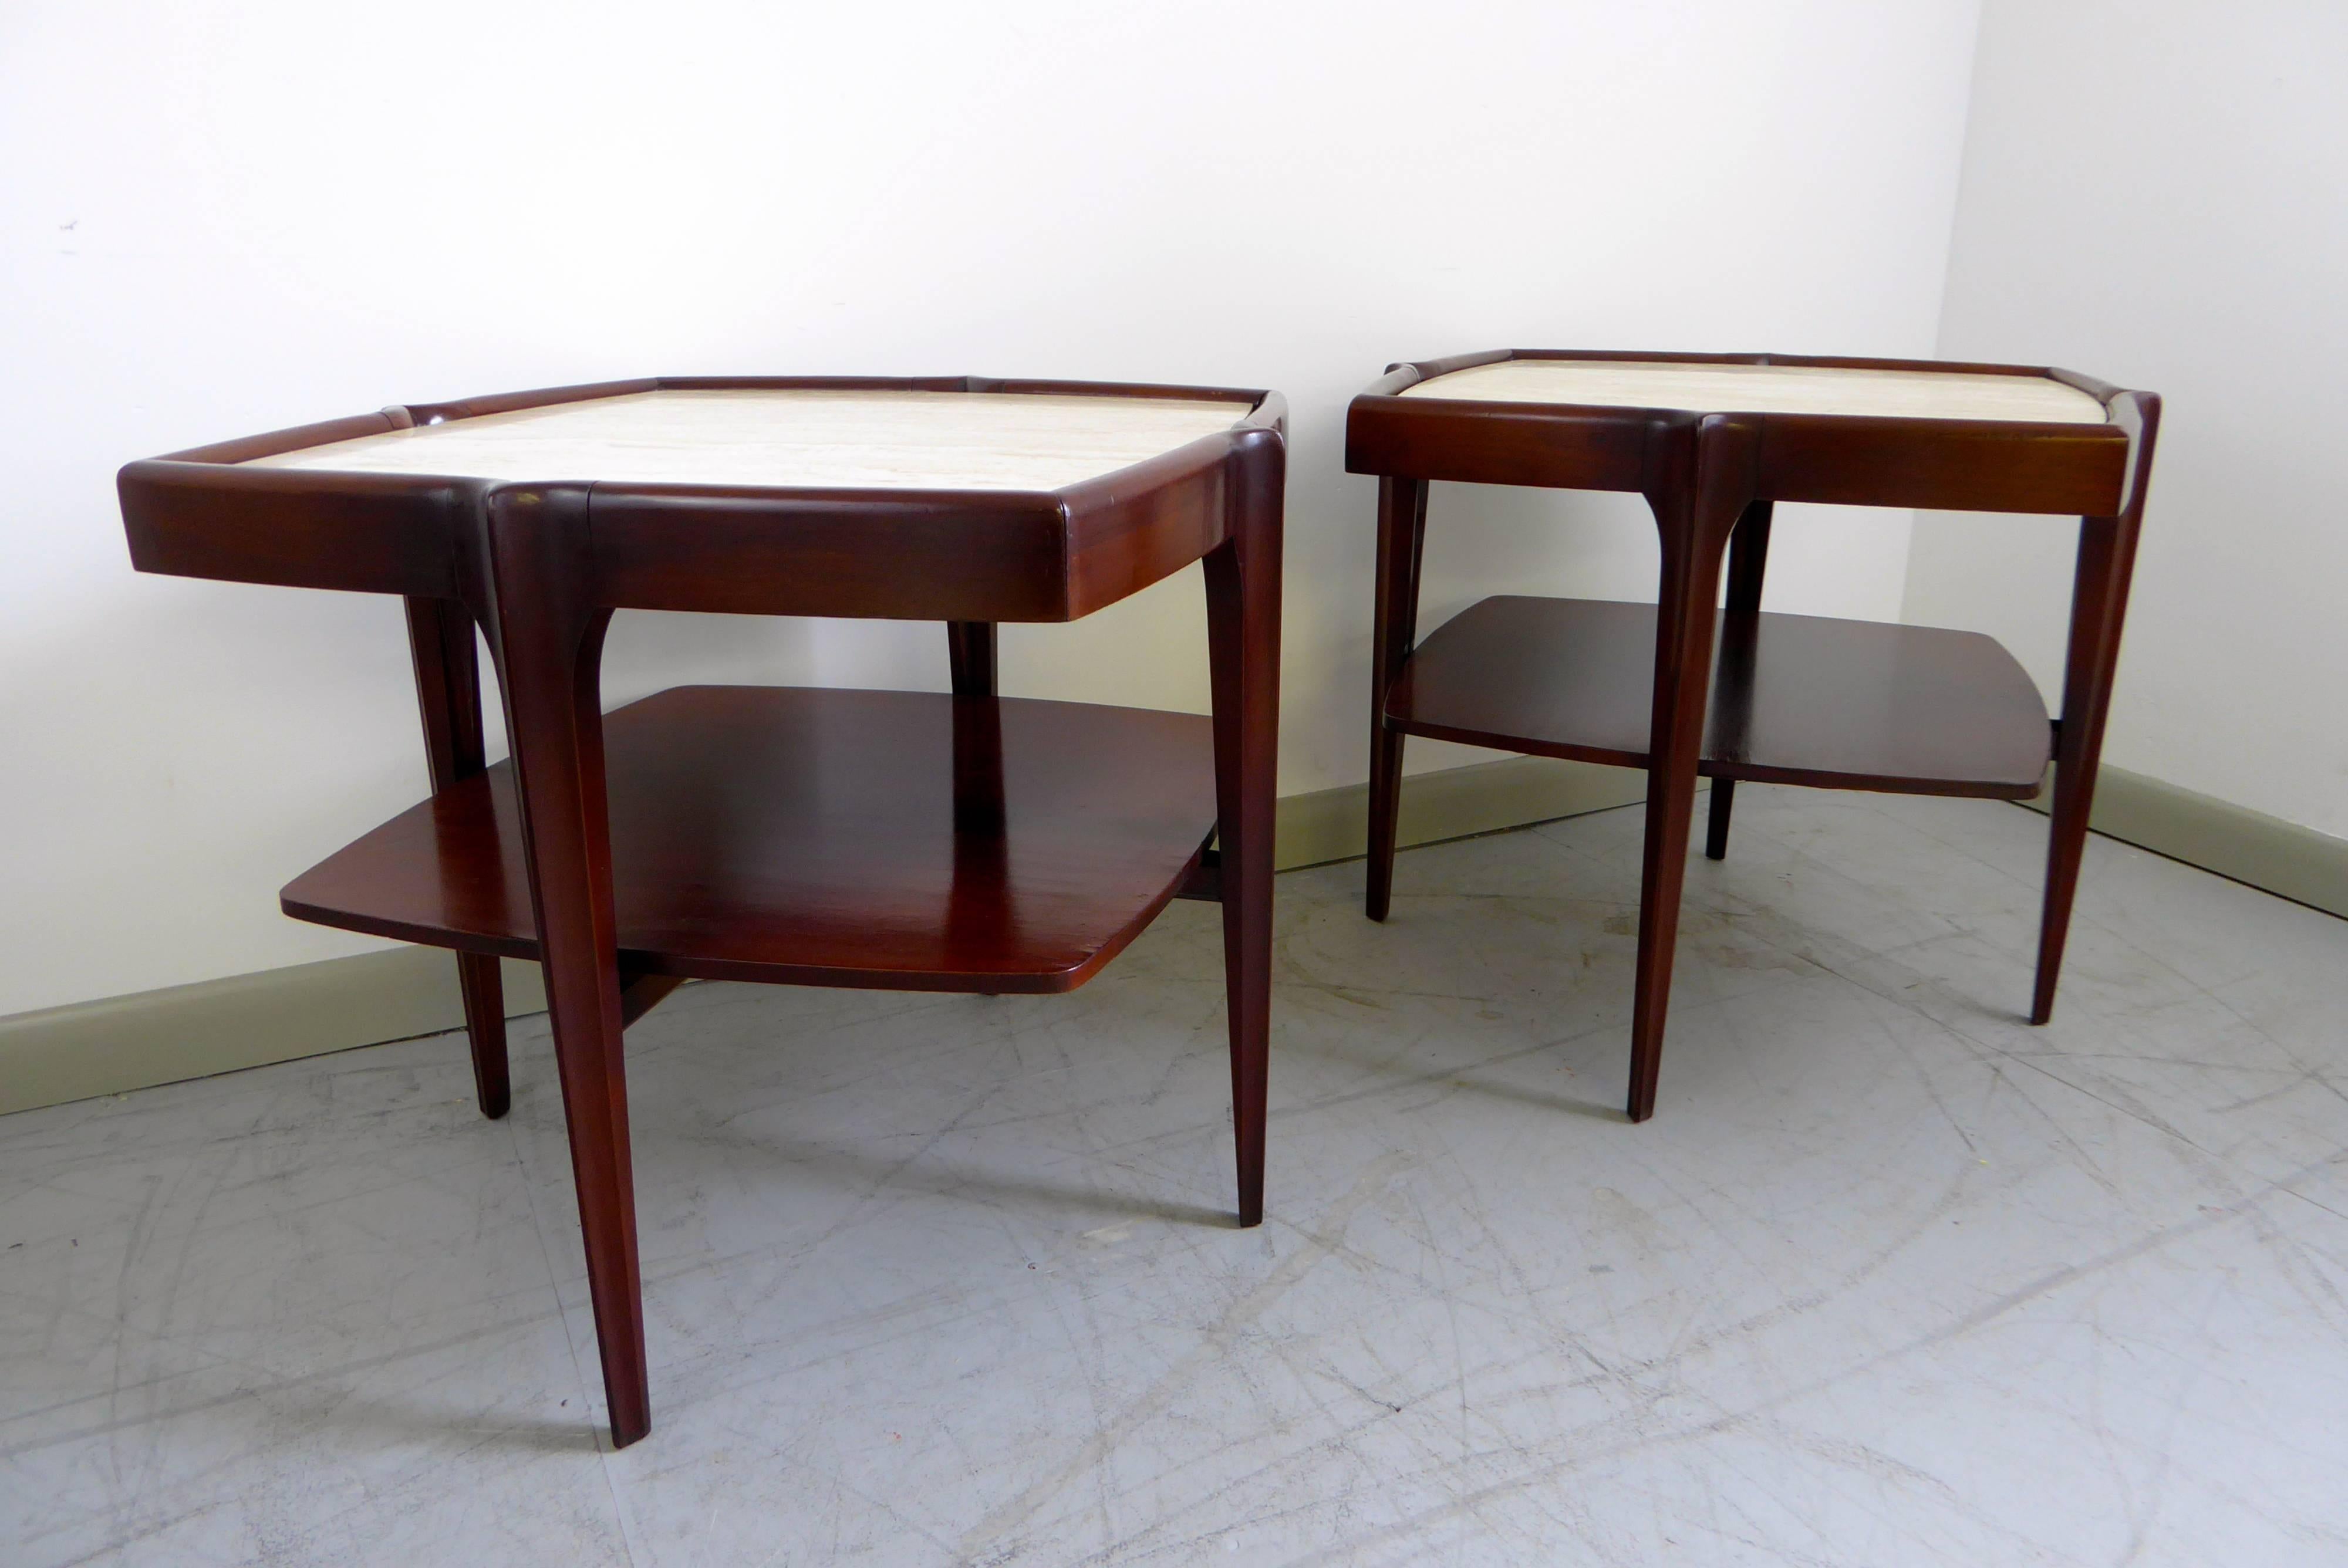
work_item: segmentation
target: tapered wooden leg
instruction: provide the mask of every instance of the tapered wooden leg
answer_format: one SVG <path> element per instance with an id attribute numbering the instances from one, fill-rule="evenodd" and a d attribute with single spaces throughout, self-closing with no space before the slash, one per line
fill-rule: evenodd
<path id="1" fill-rule="evenodd" d="M 1748 503 L 1731 537 L 1719 660 L 1719 692 L 1715 701 L 1721 709 L 1736 711 L 1740 718 L 1749 705 L 1762 592 L 1774 505 L 1766 499 Z M 1711 787 L 1704 852 L 1709 860 L 1725 860 L 1733 808 L 1735 780 L 1716 777 Z"/>
<path id="2" fill-rule="evenodd" d="M 2057 728 L 2054 790 L 2044 907 L 2031 1021 L 2042 1025 L 2051 1019 L 2090 816 L 2137 533 L 2132 518 L 2098 518 L 2082 519 L 2061 722 Z"/>
<path id="3" fill-rule="evenodd" d="M 485 754 L 474 620 L 466 607 L 453 600 L 411 598 L 405 600 L 411 651 L 432 790 L 437 794 L 484 771 Z M 500 970 L 496 957 L 459 952 L 456 958 L 479 1107 L 486 1117 L 501 1118 L 510 1108 L 510 1095 Z"/>
<path id="4" fill-rule="evenodd" d="M 510 1107 L 510 1085 L 506 1039 L 500 962 L 495 956 L 458 952 L 456 956 L 460 992 L 470 1047 L 479 1109 L 488 1119 L 501 1119 Z"/>
<path id="5" fill-rule="evenodd" d="M 1662 556 L 1632 1030 L 1632 1048 L 1627 1109 L 1632 1122 L 1645 1121 L 1653 1113 L 1666 1016 L 1695 784 L 1704 734 L 1721 558 L 1732 528 L 1751 494 L 1756 442 L 1754 427 L 1716 416 L 1673 433 L 1662 482 L 1649 498 L 1658 523 Z"/>
<path id="6" fill-rule="evenodd" d="M 2051 1019 L 2088 825 L 2127 604 L 2161 414 L 2160 399 L 2151 394 L 2127 393 L 2112 404 L 2112 419 L 2131 439 L 2130 467 L 2118 511 L 2112 516 L 2082 518 L 2061 714 L 2054 739 L 2055 795 L 2051 819 L 2048 867 L 2031 1020 L 2042 1025 Z"/>
<path id="7" fill-rule="evenodd" d="M 1240 1224 L 1251 1227 L 1262 1221 L 1266 1124 L 1276 750 L 1277 743 L 1283 450 L 1276 436 L 1262 430 L 1247 435 L 1231 461 L 1229 539 L 1204 559 L 1211 674 L 1220 875 Z"/>
<path id="8" fill-rule="evenodd" d="M 953 795 L 955 876 L 948 912 L 949 932 L 964 928 L 996 929 L 1014 916 L 1001 905 L 1007 846 L 1001 712 L 997 689 L 996 625 L 990 622 L 949 622 L 947 626 L 953 695 Z M 1001 992 L 981 988 L 978 994 L 993 996 Z"/>
<path id="9" fill-rule="evenodd" d="M 1372 920 L 1384 921 L 1389 914 L 1406 736 L 1386 724 L 1387 696 L 1414 648 L 1428 484 L 1423 480 L 1386 477 L 1380 480 L 1373 661 L 1369 822 L 1365 912 Z"/>
<path id="10" fill-rule="evenodd" d="M 484 571 L 519 787 L 526 855 L 544 970 L 613 1443 L 624 1447 L 649 1431 L 650 1415 L 623 1053 L 623 1024 L 597 673 L 608 613 L 589 600 L 584 492 L 554 490 L 542 493 L 501 491 L 492 498 L 485 526 Z"/>
<path id="11" fill-rule="evenodd" d="M 1733 805 L 1735 780 L 1715 777 L 1710 787 L 1704 853 L 1707 858 L 1715 861 L 1725 860 Z"/>

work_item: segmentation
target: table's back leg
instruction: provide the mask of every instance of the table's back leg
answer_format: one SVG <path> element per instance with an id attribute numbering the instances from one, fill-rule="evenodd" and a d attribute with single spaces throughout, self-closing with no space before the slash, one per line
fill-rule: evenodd
<path id="1" fill-rule="evenodd" d="M 1647 496 L 1658 526 L 1661 562 L 1631 1065 L 1627 1108 L 1631 1121 L 1643 1122 L 1653 1113 L 1666 1016 L 1696 778 L 1704 732 L 1722 556 L 1735 522 L 1750 498 L 1758 431 L 1730 418 L 1711 415 L 1695 427 L 1670 431 L 1656 488 Z"/>
<path id="2" fill-rule="evenodd" d="M 1266 1124 L 1284 459 L 1281 440 L 1268 430 L 1244 436 L 1231 460 L 1230 538 L 1203 559 L 1211 672 L 1221 893 L 1240 1224 L 1249 1227 L 1262 1221 Z"/>
<path id="3" fill-rule="evenodd" d="M 997 626 L 992 621 L 949 621 L 947 628 L 952 691 L 956 696 L 993 696 L 997 694 Z"/>
<path id="4" fill-rule="evenodd" d="M 464 606 L 453 600 L 409 598 L 404 601 L 432 790 L 437 794 L 484 771 L 485 753 L 474 619 Z M 510 1108 L 510 1091 L 499 960 L 493 956 L 458 952 L 456 960 L 480 1110 L 487 1118 L 501 1118 Z"/>
<path id="5" fill-rule="evenodd" d="M 997 697 L 996 625 L 991 622 L 948 622 L 948 631 L 953 694 L 956 697 L 953 718 L 953 804 L 957 834 L 1000 836 L 1004 826 L 1004 785 L 1000 713 Z"/>
<path id="6" fill-rule="evenodd" d="M 544 970 L 613 1443 L 624 1447 L 649 1431 L 650 1415 L 623 1051 L 623 1020 L 597 672 L 609 611 L 594 610 L 589 598 L 584 493 L 559 490 L 544 493 L 500 491 L 489 499 L 483 551 L 489 617 L 515 764 L 531 893 Z"/>
<path id="7" fill-rule="evenodd" d="M 1749 705 L 1753 661 L 1774 505 L 1766 499 L 1750 502 L 1731 535 L 1720 664 L 1723 705 L 1740 700 Z M 1716 777 L 1711 786 L 1704 854 L 1714 861 L 1725 860 L 1733 808 L 1735 780 Z"/>
<path id="8" fill-rule="evenodd" d="M 983 926 L 998 924 L 1007 917 L 1000 905 L 1001 891 L 1007 884 L 1004 766 L 1001 716 L 997 685 L 997 629 L 994 622 L 947 622 L 953 695 L 953 788 L 956 897 L 949 909 L 950 927 L 966 918 Z M 994 890 L 978 903 L 966 905 L 960 894 L 965 886 Z M 993 996 L 1001 992 L 982 988 L 979 994 Z"/>
<path id="9" fill-rule="evenodd" d="M 1406 737 L 1385 723 L 1388 693 L 1414 649 L 1428 485 L 1424 479 L 1380 478 L 1374 632 L 1369 817 L 1365 912 L 1371 920 L 1385 921 L 1390 907 Z"/>

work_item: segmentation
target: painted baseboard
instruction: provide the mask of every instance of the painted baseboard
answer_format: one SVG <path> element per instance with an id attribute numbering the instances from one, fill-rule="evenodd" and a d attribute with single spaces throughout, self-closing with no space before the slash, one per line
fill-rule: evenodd
<path id="1" fill-rule="evenodd" d="M 0 1114 L 462 1027 L 463 1016 L 453 958 L 440 948 L 401 948 L 236 976 L 0 1018 Z M 538 965 L 508 961 L 502 967 L 508 1012 L 514 1017 L 544 1009 Z"/>
<path id="2" fill-rule="evenodd" d="M 439 948 L 402 948 L 0 1018 L 0 1114 L 459 1028 L 464 1020 L 453 961 Z M 1399 834 L 1405 845 L 1459 837 L 1612 806 L 1643 798 L 1643 774 L 1536 758 L 1514 758 L 1418 775 L 1408 781 Z M 1362 855 L 1368 820 L 1366 786 L 1354 785 L 1287 797 L 1279 802 L 1276 857 L 1282 870 Z M 541 1012 L 545 1005 L 537 965 L 508 961 L 503 968 L 509 1016 Z"/>
<path id="3" fill-rule="evenodd" d="M 2092 830 L 2340 917 L 2348 917 L 2348 841 L 2138 774 L 2106 765 L 2100 770 L 2090 823 Z M 2042 812 L 2051 810 L 2052 788 L 2024 804 Z"/>
<path id="4" fill-rule="evenodd" d="M 405 948 L 0 1018 L 0 1114 L 462 1027 L 453 962 L 439 949 Z M 2117 768 L 2103 769 L 2092 825 L 2096 831 L 2339 916 L 2348 917 L 2348 841 Z M 1633 804 L 1644 796 L 1643 773 L 1535 758 L 1512 758 L 1411 776 L 1405 791 L 1399 841 L 1407 847 Z M 1278 810 L 1277 865 L 1283 870 L 1359 856 L 1367 827 L 1367 787 L 1352 785 L 1282 798 Z M 536 965 L 509 961 L 503 968 L 509 1015 L 534 1014 L 545 1006 Z"/>
<path id="5" fill-rule="evenodd" d="M 1513 757 L 1406 776 L 1396 840 L 1404 847 L 1465 837 L 1635 803 L 1645 798 L 1644 771 L 1532 757 Z M 1358 857 L 1365 853 L 1368 816 L 1368 786 L 1356 784 L 1282 798 L 1279 804 L 1275 862 L 1281 871 Z"/>

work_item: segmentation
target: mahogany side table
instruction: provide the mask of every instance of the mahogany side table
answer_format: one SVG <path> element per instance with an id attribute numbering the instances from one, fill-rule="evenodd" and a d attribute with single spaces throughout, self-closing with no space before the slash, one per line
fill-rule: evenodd
<path id="1" fill-rule="evenodd" d="M 2057 772 L 2032 1022 L 2050 1018 L 2076 884 L 2158 420 L 2159 399 L 2061 370 L 1993 364 L 1749 355 L 1498 351 L 1392 366 L 1349 409 L 1347 469 L 1380 477 L 1367 915 L 1383 921 L 1389 911 L 1405 736 L 1416 734 L 1530 753 L 1646 768 L 1649 774 L 1627 1112 L 1636 1122 L 1653 1113 L 1696 778 L 1713 777 L 1706 855 L 1725 856 L 1735 780 L 2017 800 L 2037 795 L 2050 758 Z M 1951 630 L 1763 612 L 1759 604 L 1774 502 L 2081 515 L 2062 714 L 2051 721 L 2027 673 L 1991 638 Z M 1506 596 L 1481 600 L 1417 643 L 1416 625 L 1428 484 L 1436 479 L 1643 493 L 1653 512 L 1662 549 L 1656 605 Z"/>
<path id="2" fill-rule="evenodd" d="M 509 1103 L 499 958 L 543 964 L 614 1445 L 645 1435 L 650 1411 L 622 1049 L 622 1030 L 687 978 L 989 993 L 1065 992 L 1087 980 L 1179 895 L 1221 900 L 1241 1225 L 1262 1221 L 1284 448 L 1278 395 L 1220 389 L 981 379 L 654 378 L 392 409 L 131 463 L 118 479 L 133 564 L 148 571 L 404 597 L 434 794 L 292 882 L 282 906 L 294 917 L 457 950 L 481 1110 L 495 1118 Z M 617 608 L 945 621 L 953 694 L 738 687 L 677 688 L 603 714 L 597 681 L 605 627 Z M 1213 717 L 1009 698 L 995 690 L 996 622 L 1073 620 L 1198 560 L 1204 561 Z M 499 679 L 513 758 L 485 767 L 474 628 L 484 632 Z"/>

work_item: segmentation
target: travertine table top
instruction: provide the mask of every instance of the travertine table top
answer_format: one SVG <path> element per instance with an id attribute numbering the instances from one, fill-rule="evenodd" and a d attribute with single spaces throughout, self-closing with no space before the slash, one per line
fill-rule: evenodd
<path id="1" fill-rule="evenodd" d="M 1405 398 L 1667 408 L 1705 413 L 1793 414 L 2092 424 L 2106 422 L 2103 404 L 2088 394 L 2045 376 L 1792 365 L 1765 365 L 1529 358 L 1506 360 L 1451 372 L 1403 389 Z"/>
<path id="2" fill-rule="evenodd" d="M 595 481 L 821 488 L 1051 490 L 1129 466 L 1240 423 L 1251 410 L 1244 402 L 1039 394 L 778 388 L 705 390 L 664 389 L 478 416 L 376 435 L 252 460 L 252 466 L 309 470 L 438 475 L 503 481 Z"/>

